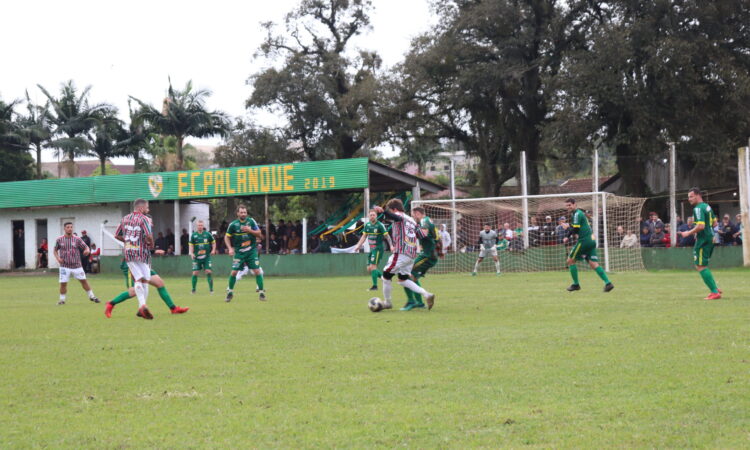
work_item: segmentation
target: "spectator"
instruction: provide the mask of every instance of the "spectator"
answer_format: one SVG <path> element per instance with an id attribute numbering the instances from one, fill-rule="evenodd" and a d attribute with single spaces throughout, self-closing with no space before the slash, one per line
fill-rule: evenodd
<path id="1" fill-rule="evenodd" d="M 216 243 L 216 250 L 217 254 L 224 254 L 226 251 L 224 240 L 224 235 L 219 233 L 213 232 L 212 234 Z"/>
<path id="2" fill-rule="evenodd" d="M 624 227 L 620 225 L 616 227 L 616 232 L 612 239 L 613 239 L 612 244 L 613 247 L 621 247 L 621 244 L 625 236 L 625 234 Z"/>
<path id="3" fill-rule="evenodd" d="M 189 239 L 190 237 L 188 233 L 187 229 L 183 228 L 182 233 L 180 238 L 181 246 L 181 255 L 187 255 L 189 252 Z"/>
<path id="4" fill-rule="evenodd" d="M 639 244 L 639 239 L 633 231 L 629 229 L 625 235 L 620 243 L 620 248 L 638 248 Z"/>
<path id="5" fill-rule="evenodd" d="M 555 230 L 556 234 L 557 244 L 562 244 L 566 243 L 566 240 L 568 235 L 567 220 L 565 216 L 558 217 L 558 224 Z"/>
<path id="6" fill-rule="evenodd" d="M 676 216 L 677 229 L 685 223 L 683 221 L 680 215 Z"/>
<path id="7" fill-rule="evenodd" d="M 734 241 L 736 245 L 742 245 L 742 241 L 743 227 L 741 219 L 741 214 L 737 214 L 736 216 L 736 220 L 735 225 L 736 231 L 733 235 Z"/>
<path id="8" fill-rule="evenodd" d="M 154 250 L 157 251 L 162 250 L 160 251 L 165 252 L 168 247 L 167 241 L 162 232 L 158 232 L 157 237 L 154 244 Z"/>
<path id="9" fill-rule="evenodd" d="M 296 230 L 292 230 L 290 237 L 288 241 L 288 249 L 289 253 L 297 254 L 301 253 L 301 240 L 297 234 Z"/>
<path id="10" fill-rule="evenodd" d="M 510 229 L 511 239 L 507 238 L 507 229 L 505 237 L 509 240 L 509 251 L 524 251 L 523 230 L 521 226 L 516 222 L 514 229 Z"/>
<path id="11" fill-rule="evenodd" d="M 165 253 L 168 256 L 173 256 L 175 255 L 174 248 L 172 245 L 168 245 L 168 247 Z"/>
<path id="12" fill-rule="evenodd" d="M 97 247 L 95 243 L 92 243 L 89 256 L 88 257 L 90 264 L 91 271 L 94 273 L 100 273 L 100 263 L 101 249 Z"/>
<path id="13" fill-rule="evenodd" d="M 657 225 L 663 230 L 664 228 L 664 224 L 659 218 L 657 213 L 653 211 L 649 213 L 649 220 L 646 221 L 646 225 L 647 225 L 649 229 L 649 233 L 652 234 L 655 232 Z"/>
<path id="14" fill-rule="evenodd" d="M 649 244 L 650 242 L 650 247 L 658 248 L 658 247 L 662 248 L 665 247 L 665 241 L 664 243 L 665 235 L 663 229 L 663 225 L 656 224 L 655 227 L 655 231 L 651 234 Z"/>
<path id="15" fill-rule="evenodd" d="M 331 239 L 332 239 L 330 235 L 322 235 L 320 238 L 320 245 L 316 248 L 314 252 L 317 253 L 331 253 Z"/>
<path id="16" fill-rule="evenodd" d="M 46 238 L 43 238 L 41 243 L 37 251 L 37 263 L 36 268 L 48 268 L 48 242 Z"/>
<path id="17" fill-rule="evenodd" d="M 268 250 L 269 253 L 274 254 L 278 254 L 280 250 L 280 244 L 279 244 L 275 233 L 271 233 L 269 237 Z"/>
<path id="18" fill-rule="evenodd" d="M 540 244 L 541 231 L 536 216 L 532 216 L 531 221 L 528 228 L 529 242 L 529 246 L 539 246 Z"/>
<path id="19" fill-rule="evenodd" d="M 554 245 L 556 242 L 556 227 L 550 215 L 547 215 L 544 222 L 541 227 L 540 236 L 542 245 Z"/>
<path id="20" fill-rule="evenodd" d="M 451 245 L 452 241 L 450 234 L 447 232 L 447 228 L 446 224 L 440 224 L 440 236 L 442 248 L 442 253 L 445 255 L 448 251 Z"/>
<path id="21" fill-rule="evenodd" d="M 166 235 L 167 245 L 167 249 L 170 245 L 174 250 L 175 244 L 175 236 L 171 229 L 168 228 L 167 231 Z"/>
<path id="22" fill-rule="evenodd" d="M 85 273 L 91 273 L 91 265 L 88 258 L 84 255 L 82 250 L 81 255 L 81 260 L 83 269 Z M 81 235 L 81 239 L 90 249 L 91 245 L 91 239 L 87 234 L 87 230 L 82 230 Z"/>
<path id="23" fill-rule="evenodd" d="M 640 239 L 640 243 L 641 247 L 651 247 L 651 235 L 650 230 L 647 224 L 644 224 L 644 225 L 641 230 Z"/>
<path id="24" fill-rule="evenodd" d="M 691 235 L 687 237 L 680 237 L 678 240 L 678 247 L 692 247 L 695 243 L 695 235 Z M 694 226 L 694 220 L 692 216 L 689 216 L 686 223 L 683 223 L 678 229 L 679 232 L 683 232 L 691 230 Z"/>
<path id="25" fill-rule="evenodd" d="M 664 229 L 664 233 L 665 237 L 663 238 L 663 242 L 667 248 L 671 247 L 671 233 L 670 235 L 671 229 L 670 224 L 665 224 Z"/>
<path id="26" fill-rule="evenodd" d="M 296 232 L 298 234 L 296 235 L 301 237 L 303 232 L 302 227 L 303 229 L 302 224 L 300 220 L 297 220 L 295 223 L 294 229 Z"/>
<path id="27" fill-rule="evenodd" d="M 728 214 L 725 214 L 719 227 L 719 232 L 721 240 L 721 245 L 725 246 L 729 246 L 734 245 L 734 234 L 738 231 L 732 223 Z"/>
<path id="28" fill-rule="evenodd" d="M 319 239 L 318 235 L 312 235 L 307 238 L 308 253 L 314 253 L 315 249 L 319 247 L 320 243 L 320 239 Z"/>

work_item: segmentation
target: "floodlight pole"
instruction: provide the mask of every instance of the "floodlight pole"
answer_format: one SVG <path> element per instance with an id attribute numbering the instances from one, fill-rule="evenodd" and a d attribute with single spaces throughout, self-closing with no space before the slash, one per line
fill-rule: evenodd
<path id="1" fill-rule="evenodd" d="M 743 229 L 742 234 L 742 241 L 743 263 L 744 267 L 750 267 L 750 239 L 746 238 L 745 229 L 750 223 L 750 145 L 747 147 L 738 148 L 738 158 L 739 192 L 741 212 L 741 221 Z"/>
<path id="2" fill-rule="evenodd" d="M 268 214 L 269 207 L 268 198 L 268 194 L 264 194 L 264 205 L 265 227 L 265 253 L 268 254 L 269 252 L 270 237 L 269 226 L 269 212 Z"/>
<path id="3" fill-rule="evenodd" d="M 458 248 L 457 235 L 457 217 L 455 197 L 455 161 L 452 157 L 450 160 L 450 194 L 452 202 L 451 203 L 451 222 L 452 238 L 453 252 L 456 253 Z"/>
<path id="4" fill-rule="evenodd" d="M 677 223 L 676 216 L 677 218 L 676 195 L 676 144 L 673 142 L 669 142 L 669 184 L 670 206 L 670 244 L 673 249 L 677 246 Z"/>
<path id="5" fill-rule="evenodd" d="M 364 189 L 363 198 L 363 205 L 364 203 L 363 212 L 363 216 L 366 222 L 368 215 L 370 207 L 371 209 L 370 200 L 370 190 L 369 186 Z"/>
<path id="6" fill-rule="evenodd" d="M 529 217 L 528 198 L 527 175 L 527 169 L 526 152 L 521 150 L 521 161 L 520 159 L 522 198 L 522 207 L 523 241 L 525 250 L 529 247 Z"/>
<path id="7" fill-rule="evenodd" d="M 595 194 L 592 199 L 592 231 L 595 242 L 598 247 L 599 241 L 599 215 L 600 211 L 599 202 L 599 195 L 597 195 L 599 191 L 599 161 L 598 144 L 594 149 L 593 157 L 592 178 L 592 190 Z"/>
<path id="8" fill-rule="evenodd" d="M 100 234 L 99 245 L 101 249 L 101 255 L 104 256 L 104 246 L 103 248 L 104 240 L 104 228 L 106 223 L 108 223 L 108 220 L 104 220 L 100 225 Z"/>
<path id="9" fill-rule="evenodd" d="M 180 230 L 180 205 L 179 200 L 174 200 L 174 228 L 175 226 L 174 235 L 175 236 L 174 253 L 176 255 L 181 255 L 181 244 L 180 239 L 177 238 L 177 234 Z"/>
<path id="10" fill-rule="evenodd" d="M 302 220 L 302 254 L 307 254 L 307 220 L 308 220 L 305 216 Z"/>

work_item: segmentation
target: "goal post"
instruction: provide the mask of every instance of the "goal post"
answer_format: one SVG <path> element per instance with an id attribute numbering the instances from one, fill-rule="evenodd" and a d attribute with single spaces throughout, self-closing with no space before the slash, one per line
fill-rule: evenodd
<path id="1" fill-rule="evenodd" d="M 486 224 L 499 233 L 501 239 L 497 247 L 501 272 L 522 272 L 566 270 L 566 256 L 574 243 L 567 238 L 565 224 L 570 222 L 570 213 L 565 208 L 565 200 L 570 197 L 575 198 L 578 208 L 588 211 L 592 229 L 598 230 L 597 247 L 601 265 L 608 271 L 620 271 L 643 270 L 644 266 L 638 239 L 641 213 L 645 199 L 624 197 L 602 192 L 588 192 L 541 195 L 534 195 L 469 199 L 427 200 L 413 201 L 412 207 L 421 206 L 437 227 L 444 225 L 449 234 L 456 237 L 454 243 L 433 271 L 437 273 L 473 272 L 480 250 L 479 233 Z M 479 266 L 478 272 L 495 272 L 493 258 L 489 255 Z M 629 233 L 635 236 L 634 246 L 627 246 L 628 241 L 632 242 L 634 238 L 626 239 L 626 245 L 621 246 L 621 242 Z M 579 264 L 582 269 L 588 264 Z"/>

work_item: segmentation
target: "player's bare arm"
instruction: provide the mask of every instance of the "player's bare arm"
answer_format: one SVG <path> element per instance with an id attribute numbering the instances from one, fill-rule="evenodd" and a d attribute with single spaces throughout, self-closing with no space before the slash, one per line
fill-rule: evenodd
<path id="1" fill-rule="evenodd" d="M 189 243 L 188 245 L 189 249 L 189 257 L 192 259 L 194 259 L 194 245 L 193 243 Z"/>
<path id="2" fill-rule="evenodd" d="M 62 260 L 58 253 L 58 249 L 56 248 L 55 247 L 53 253 L 56 260 L 57 260 L 58 264 L 62 264 Z"/>
<path id="3" fill-rule="evenodd" d="M 355 244 L 354 252 L 356 252 L 360 249 L 364 242 L 367 238 L 367 234 L 365 233 L 363 233 L 360 239 L 356 245 Z"/>
<path id="4" fill-rule="evenodd" d="M 705 229 L 705 225 L 701 223 L 702 224 L 696 224 L 691 230 L 680 232 L 681 236 L 683 237 L 687 237 L 693 234 L 699 233 L 700 232 Z"/>
<path id="5" fill-rule="evenodd" d="M 212 243 L 212 246 L 211 255 L 215 255 L 217 254 L 216 247 L 216 243 L 215 239 Z"/>
<path id="6" fill-rule="evenodd" d="M 229 236 L 225 234 L 224 239 L 225 244 L 227 249 L 230 256 L 234 256 L 235 252 L 233 247 Z"/>

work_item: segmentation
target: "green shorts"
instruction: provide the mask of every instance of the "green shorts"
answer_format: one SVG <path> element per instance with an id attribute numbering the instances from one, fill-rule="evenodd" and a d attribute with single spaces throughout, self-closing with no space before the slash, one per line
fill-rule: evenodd
<path id="1" fill-rule="evenodd" d="M 369 252 L 368 261 L 368 265 L 373 265 L 378 266 L 384 252 L 384 250 L 382 249 L 373 249 Z"/>
<path id="2" fill-rule="evenodd" d="M 413 266 L 411 274 L 418 278 L 425 276 L 429 269 L 433 267 L 438 263 L 438 259 L 430 256 L 419 255 L 416 259 Z"/>
<path id="3" fill-rule="evenodd" d="M 247 265 L 250 270 L 255 270 L 260 269 L 259 257 L 256 248 L 248 251 L 244 252 L 235 251 L 235 253 L 232 265 L 232 271 L 238 270 L 236 271 L 242 270 L 243 265 Z"/>
<path id="4" fill-rule="evenodd" d="M 694 265 L 699 266 L 708 266 L 711 258 L 714 247 L 714 243 L 712 241 L 696 240 L 693 250 Z"/>
<path id="5" fill-rule="evenodd" d="M 591 240 L 579 240 L 573 247 L 570 252 L 568 257 L 576 261 L 580 261 L 584 260 L 589 261 L 598 262 L 598 257 L 597 252 L 596 245 L 595 241 Z"/>
<path id="6" fill-rule="evenodd" d="M 212 270 L 212 262 L 210 256 L 202 259 L 193 259 L 192 264 L 192 271 L 207 270 Z"/>

